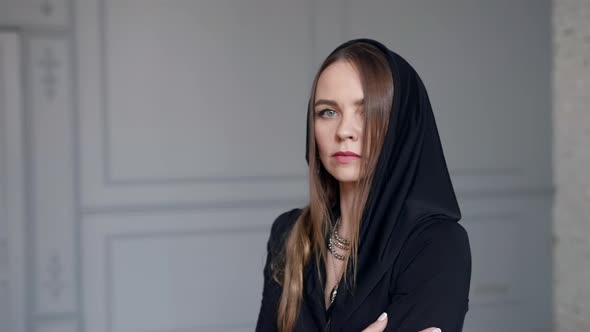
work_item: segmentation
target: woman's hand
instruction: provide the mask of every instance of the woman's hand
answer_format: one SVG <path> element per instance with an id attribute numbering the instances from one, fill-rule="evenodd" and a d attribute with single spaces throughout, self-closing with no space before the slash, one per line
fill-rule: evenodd
<path id="1" fill-rule="evenodd" d="M 387 314 L 383 313 L 376 321 L 363 330 L 361 331 L 364 332 L 380 332 L 384 331 L 384 330 L 387 325 Z M 438 328 L 433 327 L 422 330 L 418 332 L 443 332 Z"/>

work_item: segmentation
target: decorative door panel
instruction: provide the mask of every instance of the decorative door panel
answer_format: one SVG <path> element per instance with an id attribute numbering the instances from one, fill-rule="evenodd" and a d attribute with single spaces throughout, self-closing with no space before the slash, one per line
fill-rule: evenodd
<path id="1" fill-rule="evenodd" d="M 119 214 L 99 214 L 86 217 L 83 240 L 86 245 L 84 260 L 84 271 L 86 288 L 87 332 L 157 331 L 252 331 L 255 325 L 261 299 L 266 248 L 271 222 L 281 213 L 287 210 L 289 206 L 278 206 L 271 208 L 258 208 L 212 209 L 201 211 L 142 211 Z"/>
<path id="2" fill-rule="evenodd" d="M 306 195 L 305 130 L 306 104 L 312 77 L 313 37 L 311 21 L 314 7 L 308 2 L 259 0 L 239 1 L 144 1 L 82 0 L 77 7 L 81 129 L 83 146 L 82 163 L 84 205 L 92 210 L 107 207 L 147 205 L 208 204 L 222 201 L 281 200 L 298 199 Z"/>

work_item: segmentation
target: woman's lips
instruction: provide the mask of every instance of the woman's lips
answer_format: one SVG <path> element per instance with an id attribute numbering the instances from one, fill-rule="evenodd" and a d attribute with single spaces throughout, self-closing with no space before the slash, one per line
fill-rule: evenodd
<path id="1" fill-rule="evenodd" d="M 358 159 L 361 159 L 357 156 L 349 155 L 335 155 L 334 157 L 336 161 L 337 161 L 341 163 L 349 163 Z"/>
<path id="2" fill-rule="evenodd" d="M 336 153 L 333 156 L 336 160 L 337 161 L 341 163 L 347 163 L 360 159 L 359 155 L 353 152 L 349 151 L 340 151 Z"/>

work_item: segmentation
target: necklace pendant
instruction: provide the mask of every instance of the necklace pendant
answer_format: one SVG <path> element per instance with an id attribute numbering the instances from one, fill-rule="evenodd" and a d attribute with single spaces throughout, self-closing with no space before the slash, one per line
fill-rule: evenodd
<path id="1" fill-rule="evenodd" d="M 335 299 L 337 292 L 337 290 L 338 286 L 335 286 L 332 290 L 330 298 L 330 303 L 333 303 Z"/>

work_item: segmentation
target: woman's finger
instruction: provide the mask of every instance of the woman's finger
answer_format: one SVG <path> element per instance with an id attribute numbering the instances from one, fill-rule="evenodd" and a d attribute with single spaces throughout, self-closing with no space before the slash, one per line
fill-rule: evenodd
<path id="1" fill-rule="evenodd" d="M 421 331 L 419 332 L 441 332 L 443 331 L 439 328 L 431 327 L 432 328 L 428 328 Z"/>
<path id="2" fill-rule="evenodd" d="M 361 331 L 364 332 L 383 332 L 387 324 L 387 313 L 383 312 L 376 321 L 363 330 Z"/>

